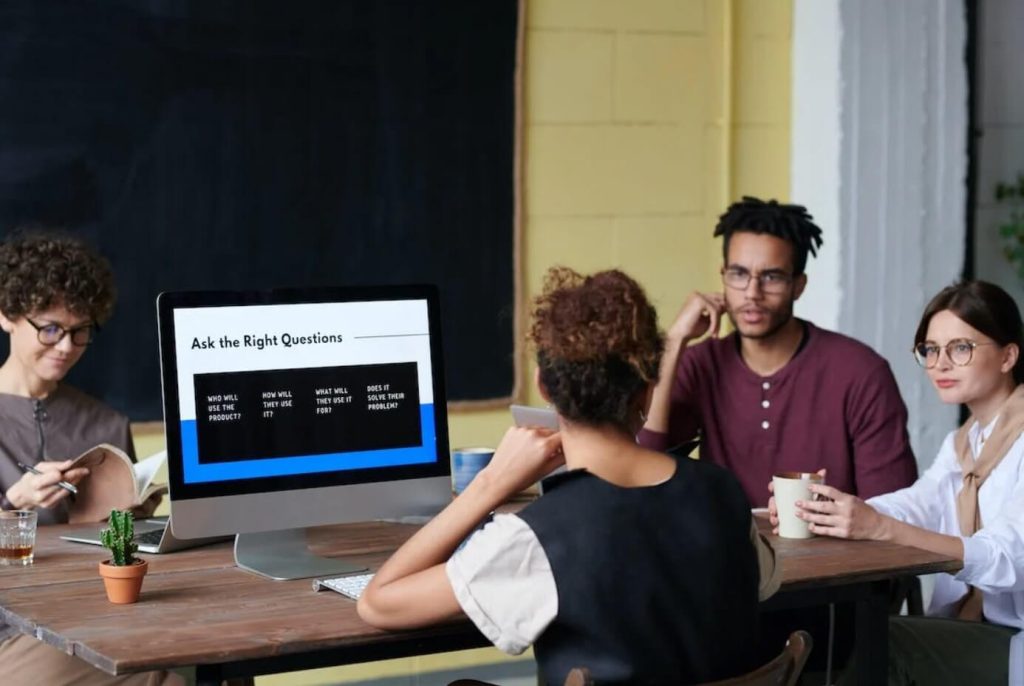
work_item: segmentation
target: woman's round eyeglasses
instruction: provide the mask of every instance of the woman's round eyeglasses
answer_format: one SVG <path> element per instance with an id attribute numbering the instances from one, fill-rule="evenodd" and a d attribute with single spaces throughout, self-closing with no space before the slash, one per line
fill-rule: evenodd
<path id="1" fill-rule="evenodd" d="M 919 343 L 912 349 L 915 359 L 922 368 L 929 369 L 934 368 L 938 363 L 943 349 L 953 365 L 960 366 L 967 366 L 972 361 L 974 349 L 979 346 L 990 345 L 999 345 L 994 342 L 980 343 L 966 339 L 955 339 L 948 342 L 943 346 L 930 341 L 926 341 Z"/>
<path id="2" fill-rule="evenodd" d="M 51 346 L 57 345 L 66 335 L 70 336 L 72 344 L 79 347 L 84 347 L 91 343 L 99 329 L 99 325 L 93 322 L 72 328 L 66 329 L 55 323 L 49 323 L 39 324 L 26 317 L 26 321 L 36 329 L 38 341 L 44 345 Z"/>

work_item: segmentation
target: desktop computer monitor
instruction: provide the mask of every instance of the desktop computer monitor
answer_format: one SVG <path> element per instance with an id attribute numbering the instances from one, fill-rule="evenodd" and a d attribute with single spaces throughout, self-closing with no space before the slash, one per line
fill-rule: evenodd
<path id="1" fill-rule="evenodd" d="M 173 535 L 183 538 L 236 534 L 235 555 L 238 566 L 276 579 L 336 575 L 357 569 L 340 560 L 315 557 L 306 548 L 305 527 L 371 519 L 435 514 L 452 498 L 438 296 L 433 286 L 395 286 L 391 287 L 162 293 L 157 300 Z"/>

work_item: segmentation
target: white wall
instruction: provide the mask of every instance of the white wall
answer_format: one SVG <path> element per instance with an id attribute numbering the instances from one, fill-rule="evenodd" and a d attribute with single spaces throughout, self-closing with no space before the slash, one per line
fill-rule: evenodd
<path id="1" fill-rule="evenodd" d="M 807 204 L 823 226 L 830 250 L 809 275 L 817 294 L 801 303 L 800 314 L 865 341 L 890 361 L 909 411 L 911 439 L 921 468 L 931 463 L 944 435 L 957 424 L 957 408 L 940 405 L 909 352 L 920 311 L 934 292 L 959 277 L 964 258 L 967 97 L 964 52 L 966 29 L 962 0 L 796 0 L 794 7 L 794 59 L 792 200 Z"/>
<path id="2" fill-rule="evenodd" d="M 816 258 L 809 258 L 807 268 L 809 286 L 795 308 L 797 314 L 833 331 L 839 329 L 839 306 L 841 299 L 840 266 L 840 139 L 840 57 L 841 33 L 839 0 L 797 0 L 794 7 L 791 151 L 791 202 L 806 205 L 823 232 L 823 244 Z"/>
<path id="3" fill-rule="evenodd" d="M 1024 287 L 1011 266 L 1002 255 L 1003 241 L 998 235 L 998 225 L 1007 218 L 1009 208 L 997 206 L 994 201 L 995 185 L 1001 181 L 1011 181 L 1024 171 L 1024 3 L 1020 0 L 979 0 L 978 5 L 978 48 L 976 112 L 976 124 L 981 134 L 978 144 L 978 164 L 975 190 L 977 202 L 975 217 L 975 276 L 995 282 L 1009 291 L 1016 299 L 1019 306 L 1024 305 Z"/>

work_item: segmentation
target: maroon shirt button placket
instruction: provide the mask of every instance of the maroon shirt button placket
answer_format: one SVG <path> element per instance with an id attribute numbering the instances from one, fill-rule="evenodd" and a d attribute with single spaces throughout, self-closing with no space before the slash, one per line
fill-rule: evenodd
<path id="1" fill-rule="evenodd" d="M 770 402 L 766 395 L 771 388 L 771 383 L 767 381 L 763 381 L 761 385 L 762 391 L 761 407 L 766 410 L 770 407 Z M 761 427 L 764 431 L 770 429 L 771 423 L 765 418 L 761 423 Z"/>

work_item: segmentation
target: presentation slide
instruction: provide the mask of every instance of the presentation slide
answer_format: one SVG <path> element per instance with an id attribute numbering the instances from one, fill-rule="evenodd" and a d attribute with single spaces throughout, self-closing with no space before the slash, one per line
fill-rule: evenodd
<path id="1" fill-rule="evenodd" d="M 174 311 L 184 481 L 194 483 L 431 463 L 436 457 L 427 301 L 377 301 L 373 302 L 182 308 Z"/>

